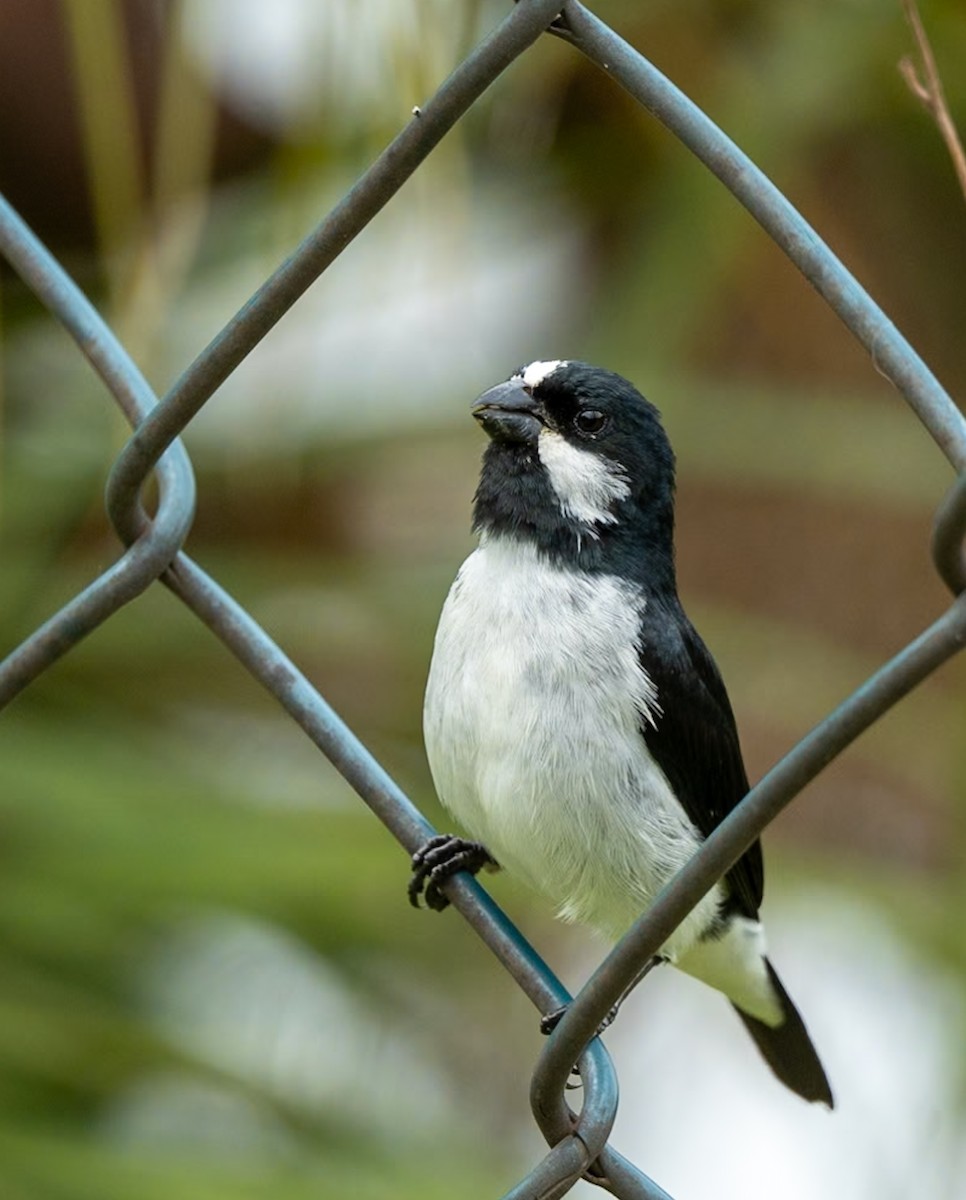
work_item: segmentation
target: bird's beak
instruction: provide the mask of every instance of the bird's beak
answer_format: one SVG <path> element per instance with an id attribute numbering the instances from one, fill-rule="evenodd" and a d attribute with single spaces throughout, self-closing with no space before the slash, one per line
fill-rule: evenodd
<path id="1" fill-rule="evenodd" d="M 491 438 L 496 441 L 535 443 L 543 424 L 543 411 L 541 406 L 519 380 L 511 379 L 487 390 L 473 403 L 472 414 Z"/>

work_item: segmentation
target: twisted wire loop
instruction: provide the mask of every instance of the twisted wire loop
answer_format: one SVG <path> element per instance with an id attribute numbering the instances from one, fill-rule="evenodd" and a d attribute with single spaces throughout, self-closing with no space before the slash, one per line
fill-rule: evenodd
<path id="1" fill-rule="evenodd" d="M 934 523 L 931 550 L 934 563 L 939 574 L 955 596 L 966 590 L 966 548 L 964 544 L 964 530 L 966 526 L 966 470 L 962 470 L 937 510 Z"/>
<path id="2" fill-rule="evenodd" d="M 530 1107 L 551 1151 L 503 1200 L 558 1200 L 582 1177 L 626 1200 L 670 1200 L 665 1192 L 607 1144 L 618 1104 L 617 1075 L 596 1031 L 614 1002 L 688 912 L 828 761 L 966 643 L 966 421 L 902 336 L 785 198 L 732 142 L 668 80 L 577 0 L 519 0 L 496 29 L 472 51 L 331 212 L 224 327 L 160 402 L 102 318 L 4 199 L 0 196 L 0 250 L 77 343 L 135 429 L 111 471 L 105 503 L 124 550 L 119 560 L 20 644 L 0 666 L 0 707 L 156 579 L 178 596 L 277 700 L 410 854 L 434 831 L 424 817 L 286 655 L 232 597 L 182 551 L 194 515 L 194 477 L 179 435 L 225 379 L 399 189 L 500 73 L 547 30 L 568 42 L 607 72 L 714 172 L 798 266 L 892 380 L 959 474 L 937 512 L 931 549 L 936 568 L 956 598 L 950 608 L 821 722 L 760 781 L 664 890 L 591 977 L 545 1044 L 532 1078 Z M 534 1004 L 544 1013 L 572 999 L 551 971 L 474 879 L 459 875 L 445 885 L 450 900 Z M 584 1098 L 578 1115 L 567 1104 L 565 1087 L 573 1062 L 579 1062 Z M 141 506 L 141 490 L 152 471 L 158 481 L 158 505 L 150 520 Z"/>
<path id="3" fill-rule="evenodd" d="M 158 508 L 150 523 L 139 506 L 131 513 L 132 535 L 125 553 L 108 569 L 11 652 L 0 665 L 0 709 L 12 700 L 20 691 L 117 610 L 141 593 L 167 568 L 188 534 L 194 514 L 195 490 L 193 471 L 181 442 L 173 444 L 158 464 Z M 143 418 L 157 401 L 144 378 L 89 301 L 0 194 L 0 251 L 77 343 L 132 424 Z"/>

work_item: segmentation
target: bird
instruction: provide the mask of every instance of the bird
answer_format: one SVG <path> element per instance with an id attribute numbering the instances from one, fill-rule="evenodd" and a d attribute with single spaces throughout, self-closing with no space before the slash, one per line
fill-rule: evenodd
<path id="1" fill-rule="evenodd" d="M 613 940 L 619 938 L 749 790 L 735 718 L 719 668 L 682 608 L 677 589 L 674 546 L 675 457 L 657 408 L 620 374 L 574 359 L 532 361 L 477 398 L 471 413 L 488 436 L 471 518 L 478 543 L 453 581 L 439 618 L 424 700 L 424 741 L 434 786 L 443 804 L 472 837 L 440 833 L 414 854 L 409 900 L 445 908 L 444 882 L 457 872 L 502 867 L 551 900 L 562 920 L 586 924 Z M 660 949 L 659 958 L 725 994 L 776 1076 L 803 1099 L 834 1107 L 831 1087 L 803 1020 L 771 964 L 760 914 L 764 878 L 761 845 L 756 841 L 688 915 Z"/>

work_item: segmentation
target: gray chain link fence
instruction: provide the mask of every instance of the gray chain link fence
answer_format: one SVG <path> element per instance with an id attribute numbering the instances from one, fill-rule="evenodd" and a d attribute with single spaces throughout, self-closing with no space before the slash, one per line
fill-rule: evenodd
<path id="1" fill-rule="evenodd" d="M 81 640 L 157 581 L 169 588 L 279 702 L 410 854 L 435 831 L 267 633 L 181 549 L 193 522 L 195 490 L 192 466 L 178 437 L 210 397 L 292 305 L 390 200 L 448 132 L 503 71 L 548 31 L 568 42 L 628 91 L 720 179 L 794 262 L 871 355 L 878 370 L 893 382 L 954 469 L 955 481 L 936 513 L 932 551 L 935 567 L 955 598 L 949 608 L 828 716 L 767 773 L 607 957 L 571 1005 L 536 1063 L 530 1092 L 533 1114 L 551 1150 L 505 1199 L 549 1200 L 564 1195 L 582 1175 L 620 1197 L 656 1199 L 667 1194 L 607 1144 L 617 1108 L 616 1072 L 595 1031 L 620 994 L 690 910 L 793 798 L 846 746 L 962 647 L 966 638 L 966 421 L 914 350 L 786 199 L 714 123 L 654 67 L 576 0 L 519 0 L 498 27 L 463 61 L 331 212 L 237 313 L 160 401 L 91 304 L 8 204 L 0 197 L 0 250 L 75 340 L 135 430 L 110 472 L 107 510 L 125 550 L 115 563 L 10 653 L 0 666 L 0 705 L 5 705 Z M 564 988 L 475 881 L 460 875 L 447 886 L 453 903 L 539 1010 L 546 1011 L 571 999 Z M 568 1105 L 566 1084 L 573 1062 L 580 1063 L 584 1099 L 578 1114 Z M 141 491 L 153 472 L 159 500 L 151 518 L 140 504 Z"/>

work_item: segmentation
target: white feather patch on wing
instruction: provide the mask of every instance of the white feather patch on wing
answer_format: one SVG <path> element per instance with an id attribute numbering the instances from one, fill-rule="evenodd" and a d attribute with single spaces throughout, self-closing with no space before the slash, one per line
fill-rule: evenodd
<path id="1" fill-rule="evenodd" d="M 601 455 L 574 445 L 556 431 L 545 428 L 540 431 L 538 442 L 538 454 L 559 502 L 562 513 L 579 521 L 587 526 L 591 536 L 596 536 L 593 526 L 616 523 L 617 518 L 612 509 L 613 503 L 630 495 L 630 487 L 623 469 Z"/>

